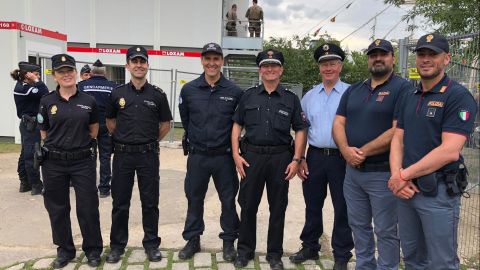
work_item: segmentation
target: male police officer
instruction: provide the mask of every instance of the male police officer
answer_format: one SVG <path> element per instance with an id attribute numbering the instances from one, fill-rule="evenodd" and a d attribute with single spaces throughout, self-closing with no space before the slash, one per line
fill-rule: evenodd
<path id="1" fill-rule="evenodd" d="M 461 194 L 466 186 L 466 174 L 463 157 L 460 153 L 466 140 L 472 131 L 476 112 L 476 104 L 468 90 L 450 78 L 445 73 L 445 68 L 450 62 L 449 44 L 445 37 L 438 34 L 426 34 L 419 39 L 416 46 L 416 64 L 421 80 L 417 88 L 406 95 L 398 120 L 398 126 L 392 139 L 390 159 L 392 177 L 389 181 L 389 187 L 400 198 L 398 206 L 398 220 L 405 265 L 405 269 L 459 269 L 459 260 L 457 256 L 457 232 Z"/>
<path id="2" fill-rule="evenodd" d="M 219 235 L 223 242 L 223 256 L 226 261 L 234 261 L 236 254 L 233 243 L 238 236 L 238 229 L 239 219 L 236 211 L 235 198 L 238 191 L 238 179 L 231 153 L 231 144 L 230 139 L 233 122 L 232 117 L 243 92 L 240 88 L 228 80 L 222 75 L 221 70 L 223 63 L 223 53 L 221 47 L 215 43 L 207 43 L 202 50 L 201 62 L 204 72 L 200 77 L 184 85 L 180 94 L 179 109 L 183 126 L 189 143 L 189 153 L 187 165 L 187 174 L 185 180 L 185 191 L 188 202 L 188 207 L 183 236 L 188 242 L 184 248 L 179 252 L 179 259 L 187 259 L 192 257 L 196 252 L 200 251 L 200 236 L 203 232 L 205 226 L 203 221 L 204 201 L 210 177 L 212 176 L 222 205 L 222 212 L 220 222 L 223 232 Z"/>
<path id="3" fill-rule="evenodd" d="M 113 203 L 110 242 L 111 251 L 105 260 L 110 263 L 115 263 L 120 260 L 128 241 L 128 225 L 129 209 L 135 173 L 137 174 L 138 183 L 142 208 L 142 219 L 144 232 L 143 245 L 149 261 L 161 261 L 162 255 L 158 248 L 161 240 L 158 236 L 159 204 L 159 142 L 170 130 L 171 113 L 165 93 L 159 88 L 148 83 L 146 77 L 149 67 L 147 50 L 140 46 L 134 46 L 128 49 L 126 56 L 127 63 L 126 67 L 131 75 L 131 81 L 117 88 L 112 92 L 110 101 L 107 105 L 106 116 L 107 127 L 113 135 L 114 150 L 112 183 L 111 188 Z"/>
<path id="4" fill-rule="evenodd" d="M 256 215 L 263 191 L 266 184 L 270 213 L 266 258 L 272 269 L 284 269 L 281 259 L 283 252 L 283 239 L 285 216 L 285 212 L 288 202 L 288 192 L 289 180 L 293 178 L 297 172 L 306 138 L 307 123 L 302 114 L 300 102 L 297 96 L 280 85 L 280 78 L 283 72 L 284 57 L 281 52 L 269 49 L 258 54 L 256 60 L 262 81 L 262 85 L 249 89 L 244 93 L 233 118 L 234 122 L 232 133 L 232 152 L 236 167 L 242 178 L 240 185 L 239 201 L 241 208 L 241 218 L 238 245 L 238 255 L 235 263 L 235 267 L 245 267 L 254 256 L 256 241 Z M 239 153 L 239 138 L 244 125 L 246 129 L 244 139 L 241 146 L 241 157 Z M 293 150 L 290 128 L 295 131 L 295 141 Z"/>
<path id="5" fill-rule="evenodd" d="M 97 138 L 100 164 L 100 177 L 98 189 L 99 189 L 100 197 L 106 197 L 110 195 L 111 166 L 110 164 L 112 144 L 111 143 L 111 138 L 105 123 L 105 117 L 106 103 L 109 101 L 112 90 L 117 86 L 115 82 L 107 80 L 106 75 L 106 68 L 99 59 L 92 65 L 91 75 L 90 79 L 83 81 L 78 84 L 78 89 L 94 97 L 96 101 L 99 115 L 99 130 Z"/>
<path id="6" fill-rule="evenodd" d="M 345 162 L 332 138 L 332 127 L 335 114 L 342 95 L 350 84 L 343 83 L 339 78 L 345 54 L 338 45 L 331 43 L 326 43 L 321 45 L 315 50 L 314 57 L 317 62 L 322 79 L 322 83 L 310 90 L 302 99 L 302 108 L 310 125 L 308 132 L 308 140 L 309 146 L 306 161 L 302 160 L 299 170 L 299 175 L 303 182 L 303 192 L 306 206 L 305 215 L 305 224 L 300 238 L 303 242 L 301 250 L 290 257 L 291 262 L 300 263 L 310 259 L 315 260 L 319 258 L 318 253 L 320 249 L 319 240 L 323 232 L 322 208 L 327 194 L 327 184 L 329 187 L 335 214 L 332 238 L 332 247 L 335 260 L 334 269 L 347 269 L 347 263 L 352 256 L 353 242 L 351 230 L 348 224 L 347 209 L 343 193 L 343 185 L 345 174 Z"/>
<path id="7" fill-rule="evenodd" d="M 89 65 L 87 64 L 83 66 L 80 71 L 80 77 L 81 81 L 83 81 L 89 79 L 91 76 L 91 69 Z"/>
<path id="8" fill-rule="evenodd" d="M 262 8 L 258 5 L 258 0 L 253 0 L 252 2 L 252 6 L 247 9 L 245 16 L 248 19 L 249 23 L 248 29 L 250 34 L 250 37 L 260 37 L 261 29 L 261 25 L 263 21 L 263 12 Z"/>
<path id="9" fill-rule="evenodd" d="M 368 48 L 368 67 L 372 78 L 353 85 L 347 89 L 341 99 L 333 125 L 333 133 L 335 141 L 347 163 L 346 173 L 344 183 L 344 196 L 347 204 L 348 220 L 354 236 L 356 259 L 356 269 L 397 269 L 399 262 L 399 240 L 397 234 L 397 224 L 396 199 L 387 187 L 387 182 L 390 176 L 388 163 L 390 142 L 396 125 L 396 118 L 401 96 L 410 88 L 410 84 L 405 80 L 395 75 L 393 71 L 394 53 L 392 45 L 386 40 L 376 39 Z M 372 217 L 377 238 L 378 250 L 378 266 L 375 257 L 375 245 L 372 224 Z"/>

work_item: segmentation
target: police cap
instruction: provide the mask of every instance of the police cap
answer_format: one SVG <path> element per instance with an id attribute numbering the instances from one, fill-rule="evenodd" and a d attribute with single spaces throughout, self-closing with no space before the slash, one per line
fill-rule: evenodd
<path id="1" fill-rule="evenodd" d="M 281 66 L 283 66 L 284 61 L 284 57 L 282 53 L 273 49 L 269 49 L 258 53 L 258 54 L 256 58 L 256 62 L 259 67 L 265 64 L 277 64 Z"/>
<path id="2" fill-rule="evenodd" d="M 27 62 L 23 61 L 18 63 L 18 66 L 20 70 L 28 72 L 40 72 L 40 66 Z"/>
<path id="3" fill-rule="evenodd" d="M 377 39 L 374 41 L 368 46 L 366 55 L 367 54 L 368 55 L 372 53 L 372 51 L 377 50 L 377 49 L 380 50 L 394 54 L 394 50 L 392 45 L 389 41 L 382 39 Z"/>
<path id="4" fill-rule="evenodd" d="M 91 69 L 89 65 L 87 64 L 83 66 L 80 71 L 80 74 L 89 73 L 91 72 Z"/>
<path id="5" fill-rule="evenodd" d="M 415 49 L 416 52 L 420 49 L 425 48 L 431 49 L 437 53 L 443 53 L 441 52 L 449 53 L 449 47 L 448 40 L 443 36 L 439 34 L 433 33 L 432 34 L 428 34 L 421 37 L 420 38 L 417 42 Z"/>
<path id="6" fill-rule="evenodd" d="M 208 43 L 203 46 L 201 54 L 203 56 L 208 53 L 210 52 L 218 54 L 223 56 L 223 52 L 221 47 L 219 44 L 213 43 Z"/>
<path id="7" fill-rule="evenodd" d="M 136 45 L 129 48 L 126 55 L 127 61 L 137 57 L 140 57 L 148 61 L 148 55 L 147 51 L 144 47 Z"/>
<path id="8" fill-rule="evenodd" d="M 315 61 L 319 62 L 327 60 L 338 59 L 342 61 L 342 63 L 345 58 L 345 54 L 343 50 L 337 45 L 332 43 L 324 43 L 317 48 L 314 53 L 314 57 Z"/>
<path id="9" fill-rule="evenodd" d="M 52 68 L 53 70 L 57 70 L 63 67 L 64 67 L 76 68 L 76 63 L 75 59 L 71 56 L 67 54 L 58 54 L 51 57 L 52 64 Z"/>
<path id="10" fill-rule="evenodd" d="M 103 63 L 98 59 L 93 63 L 93 65 L 91 66 L 98 67 L 104 67 Z"/>

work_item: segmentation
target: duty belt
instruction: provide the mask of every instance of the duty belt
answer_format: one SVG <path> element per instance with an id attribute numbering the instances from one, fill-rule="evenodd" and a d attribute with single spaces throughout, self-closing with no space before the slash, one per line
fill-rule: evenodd
<path id="1" fill-rule="evenodd" d="M 211 156 L 215 156 L 222 155 L 231 154 L 231 148 L 230 146 L 226 146 L 222 147 L 214 148 L 200 149 L 194 146 L 190 146 L 189 151 L 189 153 L 193 154 L 197 154 Z"/>
<path id="2" fill-rule="evenodd" d="M 292 147 L 291 145 L 287 145 L 269 146 L 262 146 L 254 145 L 247 143 L 245 143 L 245 150 L 248 152 L 253 152 L 259 154 L 277 154 L 282 153 L 287 151 L 291 151 Z"/>
<path id="3" fill-rule="evenodd" d="M 92 157 L 92 151 L 89 149 L 85 149 L 87 150 L 82 150 L 73 152 L 63 151 L 55 151 L 49 150 L 47 156 L 48 159 L 59 160 L 77 160 L 84 159 L 88 157 Z"/>
<path id="4" fill-rule="evenodd" d="M 310 145 L 309 148 L 313 150 L 318 151 L 322 154 L 328 156 L 341 156 L 341 152 L 338 149 L 334 148 L 320 148 Z"/>
<path id="5" fill-rule="evenodd" d="M 358 170 L 364 172 L 389 172 L 390 170 L 389 162 L 387 161 L 382 161 L 384 162 L 368 163 L 363 163 L 355 167 Z"/>
<path id="6" fill-rule="evenodd" d="M 126 144 L 114 143 L 114 148 L 115 152 L 134 153 L 159 152 L 159 143 L 156 141 L 151 143 L 138 145 L 130 145 Z"/>

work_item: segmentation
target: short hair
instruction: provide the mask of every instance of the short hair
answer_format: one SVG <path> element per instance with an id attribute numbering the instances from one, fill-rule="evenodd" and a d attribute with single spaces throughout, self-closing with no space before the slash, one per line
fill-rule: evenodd
<path id="1" fill-rule="evenodd" d="M 258 3 L 258 0 L 253 0 L 253 3 Z"/>
<path id="2" fill-rule="evenodd" d="M 106 67 L 104 66 L 100 67 L 94 66 L 92 66 L 91 73 L 93 75 L 106 75 Z"/>
<path id="3" fill-rule="evenodd" d="M 234 4 L 233 3 L 232 8 L 236 8 L 237 6 L 238 5 Z"/>

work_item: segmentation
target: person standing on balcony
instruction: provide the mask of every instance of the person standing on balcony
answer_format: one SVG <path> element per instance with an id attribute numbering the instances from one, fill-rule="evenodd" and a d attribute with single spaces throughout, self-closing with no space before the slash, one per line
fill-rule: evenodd
<path id="1" fill-rule="evenodd" d="M 240 25 L 242 23 L 239 21 L 238 20 L 236 12 L 237 10 L 237 5 L 235 4 L 233 4 L 231 8 L 227 13 L 226 16 L 227 20 L 226 27 L 227 32 L 227 36 L 237 36 L 236 22 L 238 21 Z"/>
<path id="2" fill-rule="evenodd" d="M 248 19 L 249 23 L 249 27 L 248 27 L 250 35 L 250 37 L 260 37 L 261 27 L 261 25 L 263 21 L 263 12 L 262 8 L 258 5 L 258 0 L 252 0 L 252 6 L 247 9 L 245 17 Z"/>

